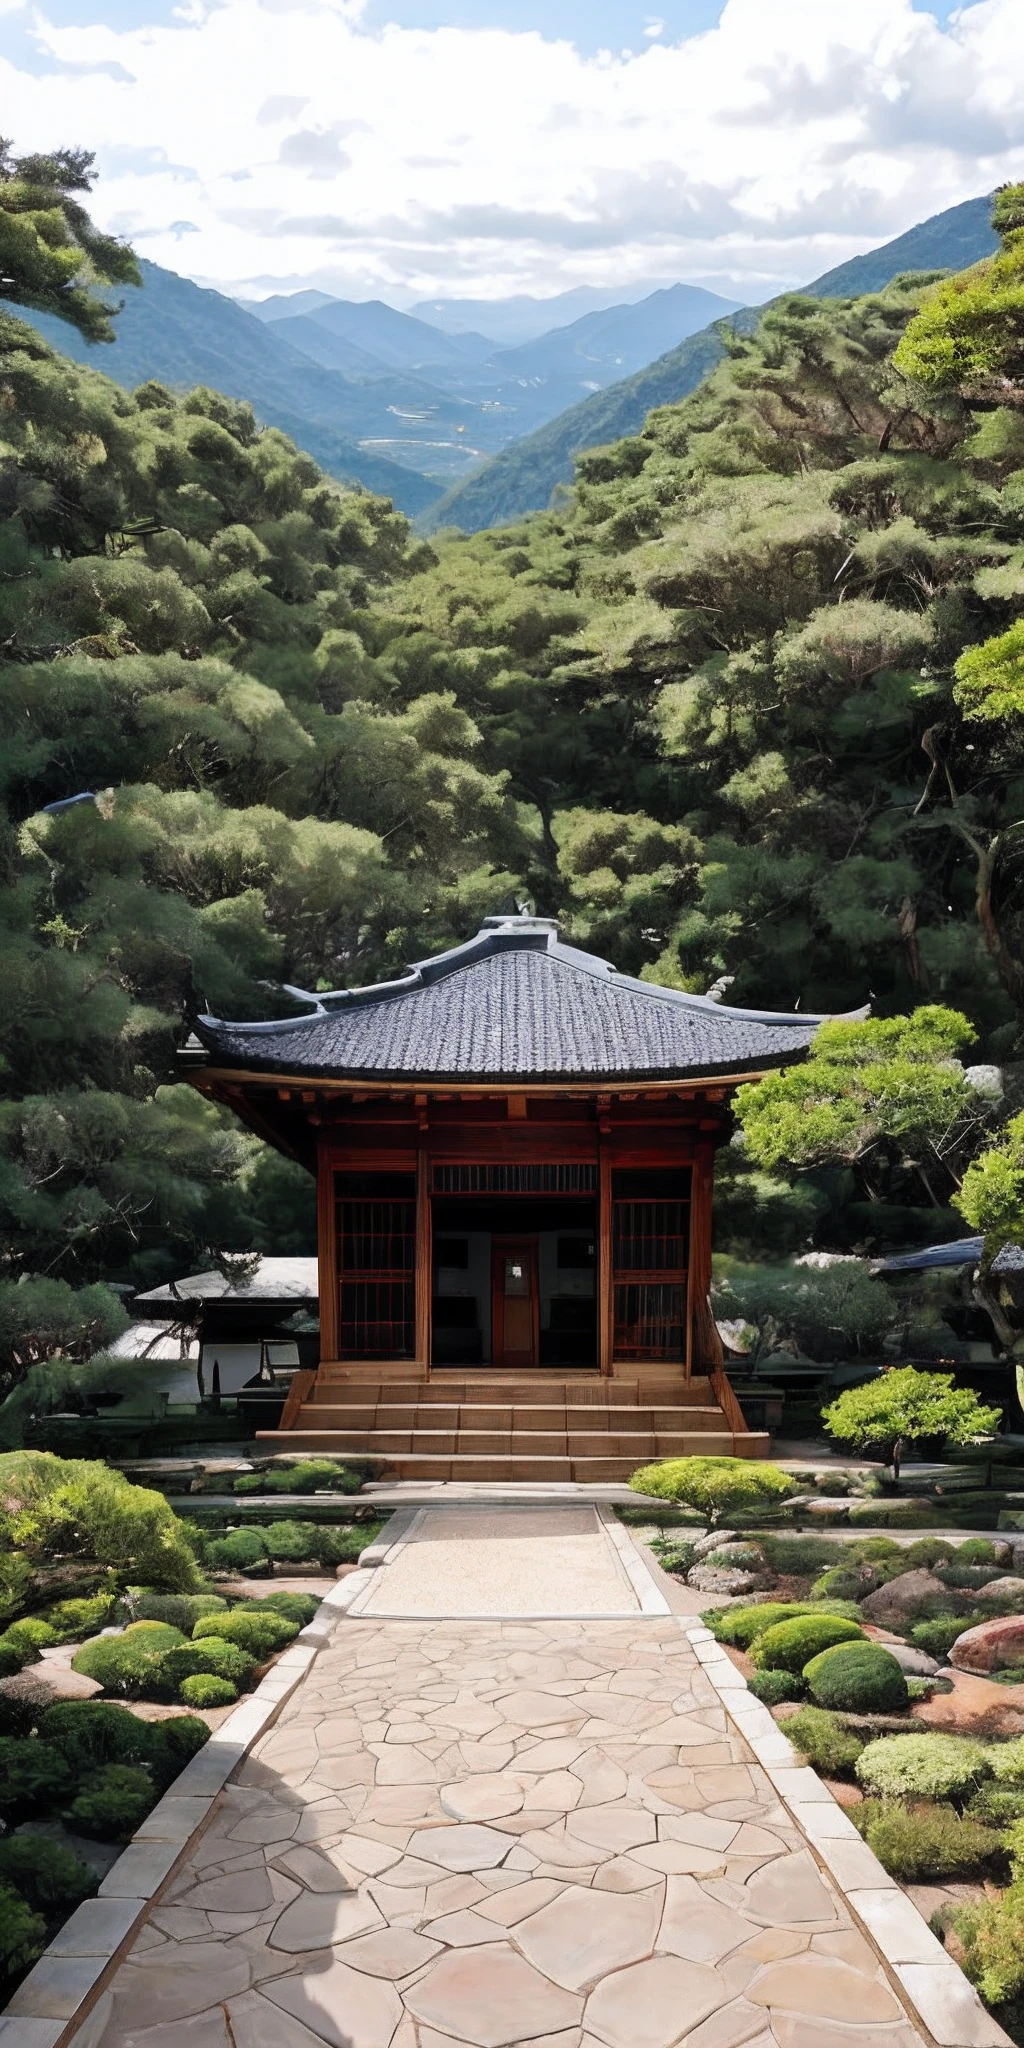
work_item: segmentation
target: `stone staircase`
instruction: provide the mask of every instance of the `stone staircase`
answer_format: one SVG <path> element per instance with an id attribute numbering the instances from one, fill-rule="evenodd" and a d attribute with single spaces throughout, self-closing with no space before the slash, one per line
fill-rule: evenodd
<path id="1" fill-rule="evenodd" d="M 627 1480 L 638 1465 L 687 1454 L 765 1457 L 770 1443 L 767 1435 L 741 1430 L 738 1410 L 728 1420 L 710 1378 L 631 1381 L 583 1371 L 561 1377 L 544 1370 L 516 1376 L 435 1370 L 428 1380 L 382 1380 L 376 1383 L 354 1378 L 349 1367 L 323 1365 L 318 1376 L 302 1375 L 276 1431 L 260 1431 L 260 1440 L 282 1450 L 379 1460 L 380 1477 L 408 1480 L 493 1482 L 542 1481 L 587 1483 Z"/>

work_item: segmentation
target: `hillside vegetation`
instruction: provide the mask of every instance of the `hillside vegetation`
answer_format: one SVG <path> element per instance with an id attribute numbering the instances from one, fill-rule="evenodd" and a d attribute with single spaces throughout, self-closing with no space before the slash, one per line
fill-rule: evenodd
<path id="1" fill-rule="evenodd" d="M 11 1282 L 0 1287 L 0 1342 L 17 1362 L 54 1329 L 74 1333 L 75 1286 L 180 1272 L 206 1245 L 300 1251 L 312 1243 L 308 1184 L 175 1080 L 174 1041 L 198 1004 L 235 1016 L 281 1009 L 280 982 L 310 988 L 367 982 L 466 935 L 488 912 L 526 896 L 624 969 L 695 991 L 724 977 L 739 1004 L 845 1011 L 870 999 L 883 1015 L 941 1002 L 969 1015 L 983 1060 L 1012 1054 L 1022 996 L 1024 916 L 1017 820 L 1024 810 L 1024 744 L 1016 713 L 987 724 L 957 705 L 952 667 L 965 648 L 1007 631 L 1024 608 L 1024 415 L 992 403 L 974 413 L 954 388 L 927 397 L 894 370 L 891 355 L 928 287 L 905 282 L 868 299 L 780 301 L 686 402 L 654 410 L 636 436 L 585 454 L 566 504 L 511 529 L 423 544 L 384 500 L 344 491 L 246 406 L 201 388 L 182 400 L 153 382 L 133 393 L 54 354 L 23 321 L 0 317 L 0 602 L 5 730 L 3 1105 L 0 1109 L 0 1202 Z M 756 1174 L 722 1209 L 724 1233 L 785 1210 L 775 1242 L 904 1240 L 937 1224 L 885 1206 L 845 1209 L 841 1175 L 785 1208 Z"/>

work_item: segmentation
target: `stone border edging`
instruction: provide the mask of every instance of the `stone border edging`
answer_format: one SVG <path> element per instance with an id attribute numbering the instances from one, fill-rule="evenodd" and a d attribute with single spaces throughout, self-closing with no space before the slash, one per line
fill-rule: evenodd
<path id="1" fill-rule="evenodd" d="M 676 1618 L 727 1712 L 793 1818 L 894 1977 L 911 2012 L 940 2048 L 1014 2048 L 1010 2038 L 983 2004 L 977 1992 L 934 1935 L 914 1904 L 885 1870 L 814 1769 L 803 1764 L 766 1706 L 751 1695 L 746 1680 L 708 1628 Z"/>
<path id="2" fill-rule="evenodd" d="M 0 2013 L 0 2048 L 57 2048 L 76 2040 L 81 2048 L 93 2048 L 84 2027 L 123 1952 L 194 1838 L 208 1819 L 216 1798 L 257 1739 L 264 1734 L 303 1679 L 342 1615 L 372 1582 L 374 1568 L 382 1564 L 395 1541 L 405 1534 L 415 1510 L 392 1515 L 382 1535 L 361 1554 L 357 1571 L 347 1574 L 322 1600 L 314 1618 L 282 1652 L 258 1686 L 213 1733 L 155 1805 L 101 1883 L 97 1895 L 83 1902 L 68 1918 Z"/>

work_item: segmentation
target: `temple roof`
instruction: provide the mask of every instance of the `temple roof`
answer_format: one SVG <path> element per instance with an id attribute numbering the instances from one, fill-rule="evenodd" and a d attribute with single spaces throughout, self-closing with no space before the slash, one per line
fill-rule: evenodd
<path id="1" fill-rule="evenodd" d="M 623 975 L 606 961 L 562 943 L 554 921 L 523 915 L 487 918 L 476 938 L 417 964 L 400 981 L 320 995 L 288 991 L 313 1006 L 307 1014 L 269 1022 L 237 1023 L 201 1016 L 183 1053 L 186 1064 L 209 1060 L 220 1066 L 308 1077 L 444 1081 L 477 1077 L 512 1082 L 576 1079 L 672 1078 L 756 1071 L 805 1052 L 822 1017 L 746 1010 Z"/>

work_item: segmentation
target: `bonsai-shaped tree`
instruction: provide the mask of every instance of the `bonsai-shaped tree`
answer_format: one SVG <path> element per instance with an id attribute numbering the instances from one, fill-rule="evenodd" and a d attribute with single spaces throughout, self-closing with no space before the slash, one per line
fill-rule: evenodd
<path id="1" fill-rule="evenodd" d="M 629 1479 L 631 1488 L 648 1496 L 687 1504 L 706 1516 L 711 1527 L 717 1527 L 724 1519 L 773 1508 L 795 1490 L 795 1483 L 788 1475 L 772 1465 L 738 1458 L 695 1456 L 670 1460 L 641 1468 Z"/>
<path id="2" fill-rule="evenodd" d="M 984 1406 L 972 1390 L 954 1386 L 952 1375 L 918 1371 L 912 1367 L 887 1369 L 876 1379 L 846 1390 L 822 1412 L 826 1431 L 847 1450 L 877 1456 L 893 1466 L 895 1479 L 899 1478 L 901 1450 L 924 1439 L 940 1436 L 947 1444 L 962 1445 L 978 1437 L 992 1435 L 1000 1419 L 1000 1409 Z"/>

